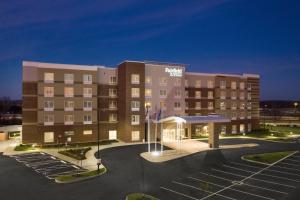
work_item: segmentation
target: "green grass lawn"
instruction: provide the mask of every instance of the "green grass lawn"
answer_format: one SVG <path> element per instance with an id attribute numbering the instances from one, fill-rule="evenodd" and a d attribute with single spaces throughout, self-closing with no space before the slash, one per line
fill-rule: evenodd
<path id="1" fill-rule="evenodd" d="M 271 164 L 291 154 L 292 153 L 294 153 L 294 151 L 286 151 L 282 152 L 274 152 L 270 153 L 256 154 L 247 155 L 243 156 L 243 158 L 249 160 L 253 161 L 260 162 L 267 164 Z"/>
<path id="2" fill-rule="evenodd" d="M 37 148 L 31 145 L 27 144 L 21 144 L 17 146 L 13 149 L 16 151 L 28 151 L 37 150 Z"/>
<path id="3" fill-rule="evenodd" d="M 82 148 L 70 149 L 67 150 L 59 151 L 59 153 L 64 155 L 68 156 L 77 160 L 82 160 L 86 159 L 85 155 L 90 149 L 91 151 L 91 147 L 86 147 Z"/>
<path id="4" fill-rule="evenodd" d="M 148 195 L 141 193 L 133 193 L 128 195 L 127 196 L 127 200 L 158 200 L 158 199 Z"/>
<path id="5" fill-rule="evenodd" d="M 106 172 L 106 168 L 100 168 L 100 169 L 98 172 L 97 170 L 85 172 L 77 174 L 67 175 L 62 175 L 55 178 L 57 181 L 64 182 L 68 182 L 76 180 L 84 179 L 89 177 L 93 177 L 99 175 L 100 175 Z"/>

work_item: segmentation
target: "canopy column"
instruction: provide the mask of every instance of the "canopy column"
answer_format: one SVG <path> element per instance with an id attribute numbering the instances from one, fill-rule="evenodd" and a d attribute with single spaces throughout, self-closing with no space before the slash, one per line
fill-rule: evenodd
<path id="1" fill-rule="evenodd" d="M 218 125 L 217 127 L 216 123 L 208 123 L 208 130 L 209 134 L 208 143 L 210 148 L 219 148 L 219 136 Z"/>

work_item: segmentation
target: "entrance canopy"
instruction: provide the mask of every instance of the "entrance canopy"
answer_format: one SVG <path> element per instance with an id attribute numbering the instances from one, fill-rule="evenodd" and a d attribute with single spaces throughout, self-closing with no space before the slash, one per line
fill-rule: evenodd
<path id="1" fill-rule="evenodd" d="M 226 122 L 230 122 L 231 120 L 220 115 L 207 115 L 205 116 L 172 116 L 161 119 L 159 122 L 164 123 L 187 123 L 191 124 L 200 123 L 209 123 Z"/>

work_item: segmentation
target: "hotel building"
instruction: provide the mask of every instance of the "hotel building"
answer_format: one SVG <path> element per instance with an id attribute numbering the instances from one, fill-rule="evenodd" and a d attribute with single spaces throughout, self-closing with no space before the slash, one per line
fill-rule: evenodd
<path id="1" fill-rule="evenodd" d="M 186 123 L 180 127 L 180 138 L 192 138 L 202 134 L 207 134 L 211 129 L 217 134 L 229 134 L 246 133 L 258 127 L 259 123 L 259 75 L 251 74 L 234 75 L 230 74 L 216 74 L 192 72 L 186 72 L 186 65 L 180 64 L 151 62 L 125 61 L 115 67 L 92 66 L 33 62 L 23 61 L 23 143 L 31 143 L 44 144 L 93 142 L 97 141 L 98 131 L 101 140 L 117 139 L 126 142 L 135 142 L 147 139 L 147 134 L 145 130 L 146 114 L 146 104 L 151 120 L 151 135 L 153 139 L 155 122 L 160 112 L 160 120 L 166 124 L 158 123 L 159 129 L 157 137 L 166 140 L 177 139 L 177 129 L 172 121 L 180 119 Z"/>

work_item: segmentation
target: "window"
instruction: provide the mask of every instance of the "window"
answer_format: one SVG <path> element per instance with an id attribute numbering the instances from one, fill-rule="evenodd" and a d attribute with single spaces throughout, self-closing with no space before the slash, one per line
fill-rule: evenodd
<path id="1" fill-rule="evenodd" d="M 232 110 L 236 110 L 237 108 L 237 103 L 236 102 L 232 102 L 231 107 Z"/>
<path id="2" fill-rule="evenodd" d="M 232 91 L 231 94 L 231 99 L 236 99 L 236 91 Z"/>
<path id="3" fill-rule="evenodd" d="M 251 119 L 252 115 L 251 112 L 247 112 L 247 118 L 250 119 Z"/>
<path id="4" fill-rule="evenodd" d="M 67 125 L 73 125 L 74 121 L 74 116 L 72 115 L 64 115 L 64 124 Z"/>
<path id="5" fill-rule="evenodd" d="M 240 102 L 240 109 L 245 109 L 245 103 L 244 102 Z"/>
<path id="6" fill-rule="evenodd" d="M 208 109 L 210 110 L 214 109 L 213 102 L 208 102 Z"/>
<path id="7" fill-rule="evenodd" d="M 166 90 L 160 90 L 160 96 L 161 98 L 165 98 L 167 95 L 167 94 Z"/>
<path id="8" fill-rule="evenodd" d="M 195 98 L 201 98 L 201 91 L 195 91 Z"/>
<path id="9" fill-rule="evenodd" d="M 240 99 L 242 100 L 246 99 L 245 98 L 244 92 L 240 92 Z"/>
<path id="10" fill-rule="evenodd" d="M 54 95 L 54 87 L 44 87 L 44 97 L 53 97 Z"/>
<path id="11" fill-rule="evenodd" d="M 64 74 L 64 83 L 67 84 L 73 84 L 74 82 L 74 75 L 72 74 Z"/>
<path id="12" fill-rule="evenodd" d="M 70 136 L 74 135 L 74 131 L 64 131 L 64 136 Z"/>
<path id="13" fill-rule="evenodd" d="M 180 89 L 176 89 L 175 92 L 175 98 L 180 98 L 181 96 L 181 90 Z"/>
<path id="14" fill-rule="evenodd" d="M 117 84 L 117 80 L 116 76 L 110 76 L 109 83 L 111 85 L 116 85 Z"/>
<path id="15" fill-rule="evenodd" d="M 92 88 L 83 88 L 83 97 L 92 97 Z"/>
<path id="16" fill-rule="evenodd" d="M 48 114 L 44 115 L 44 125 L 53 125 L 54 123 L 54 115 L 53 115 Z"/>
<path id="17" fill-rule="evenodd" d="M 91 135 L 92 134 L 92 130 L 84 130 L 83 133 L 83 135 Z"/>
<path id="18" fill-rule="evenodd" d="M 140 82 L 140 78 L 139 74 L 131 74 L 131 83 L 134 84 L 139 84 Z"/>
<path id="19" fill-rule="evenodd" d="M 226 91 L 221 91 L 220 94 L 220 98 L 222 99 L 226 99 Z"/>
<path id="20" fill-rule="evenodd" d="M 132 131 L 131 133 L 132 141 L 136 141 L 140 140 L 140 132 L 138 131 Z"/>
<path id="21" fill-rule="evenodd" d="M 131 101 L 131 110 L 134 111 L 139 111 L 140 109 L 140 101 Z"/>
<path id="22" fill-rule="evenodd" d="M 44 132 L 44 141 L 45 143 L 49 143 L 54 142 L 54 132 Z"/>
<path id="23" fill-rule="evenodd" d="M 54 81 L 54 73 L 44 73 L 44 82 L 47 83 L 53 83 Z"/>
<path id="24" fill-rule="evenodd" d="M 109 116 L 109 122 L 116 122 L 117 120 L 117 114 L 115 113 L 110 113 Z"/>
<path id="25" fill-rule="evenodd" d="M 134 98 L 139 98 L 140 96 L 140 88 L 131 88 L 131 97 Z"/>
<path id="26" fill-rule="evenodd" d="M 231 84 L 231 89 L 237 89 L 237 83 L 234 81 L 232 81 Z"/>
<path id="27" fill-rule="evenodd" d="M 83 118 L 83 123 L 86 124 L 92 124 L 92 115 L 90 114 L 85 114 Z"/>
<path id="28" fill-rule="evenodd" d="M 195 85 L 196 88 L 201 88 L 201 80 L 196 80 Z"/>
<path id="29" fill-rule="evenodd" d="M 244 82 L 240 82 L 240 90 L 244 90 L 245 88 L 245 83 Z"/>
<path id="30" fill-rule="evenodd" d="M 54 102 L 52 101 L 44 101 L 44 111 L 53 111 L 54 109 Z"/>
<path id="31" fill-rule="evenodd" d="M 252 103 L 250 102 L 248 102 L 247 107 L 249 110 L 252 108 Z"/>
<path id="32" fill-rule="evenodd" d="M 83 83 L 86 84 L 92 84 L 92 75 L 88 74 L 84 74 L 83 77 Z"/>
<path id="33" fill-rule="evenodd" d="M 223 100 L 223 102 L 220 102 L 220 109 L 222 110 L 226 110 L 226 104 Z"/>
<path id="34" fill-rule="evenodd" d="M 117 110 L 117 101 L 109 101 L 109 109 L 115 110 L 116 108 Z"/>
<path id="35" fill-rule="evenodd" d="M 226 125 L 222 125 L 221 128 L 221 134 L 226 134 Z"/>
<path id="36" fill-rule="evenodd" d="M 195 102 L 195 109 L 201 109 L 201 102 Z"/>
<path id="37" fill-rule="evenodd" d="M 208 99 L 213 99 L 213 91 L 208 91 Z"/>
<path id="38" fill-rule="evenodd" d="M 152 95 L 152 90 L 150 89 L 145 89 L 145 97 L 151 97 Z"/>
<path id="39" fill-rule="evenodd" d="M 185 97 L 189 97 L 189 91 L 186 90 L 185 93 Z"/>
<path id="40" fill-rule="evenodd" d="M 240 124 L 240 133 L 245 133 L 245 125 L 244 124 Z"/>
<path id="41" fill-rule="evenodd" d="M 83 110 L 86 111 L 92 111 L 92 101 L 84 101 L 83 104 Z"/>
<path id="42" fill-rule="evenodd" d="M 240 117 L 239 115 L 240 119 L 244 119 L 245 117 L 245 112 L 240 112 Z"/>
<path id="43" fill-rule="evenodd" d="M 249 83 L 247 85 L 248 90 L 251 90 L 252 89 L 252 85 L 253 84 Z"/>
<path id="44" fill-rule="evenodd" d="M 162 87 L 163 86 L 167 85 L 167 78 L 166 77 L 162 77 L 159 79 L 159 83 Z"/>
<path id="45" fill-rule="evenodd" d="M 237 113 L 236 112 L 232 112 L 231 115 L 232 120 L 236 120 L 237 118 Z"/>
<path id="46" fill-rule="evenodd" d="M 225 80 L 221 80 L 220 83 L 220 88 L 222 89 L 226 89 L 226 81 Z"/>
<path id="47" fill-rule="evenodd" d="M 64 110 L 67 111 L 73 111 L 74 109 L 74 102 L 72 101 L 65 101 L 64 104 Z"/>
<path id="48" fill-rule="evenodd" d="M 180 78 L 176 78 L 174 84 L 176 86 L 181 86 L 181 79 Z"/>
<path id="49" fill-rule="evenodd" d="M 150 76 L 146 76 L 145 79 L 145 83 L 149 85 L 153 84 L 152 83 L 152 78 Z"/>
<path id="50" fill-rule="evenodd" d="M 214 82 L 212 80 L 208 80 L 207 83 L 207 87 L 209 88 L 213 88 L 214 86 Z"/>
<path id="51" fill-rule="evenodd" d="M 140 115 L 132 115 L 131 118 L 131 125 L 139 125 L 140 123 Z"/>
<path id="52" fill-rule="evenodd" d="M 174 110 L 180 110 L 181 108 L 180 102 L 174 102 Z"/>
<path id="53" fill-rule="evenodd" d="M 248 92 L 247 95 L 247 99 L 250 100 L 251 100 L 251 92 Z"/>
<path id="54" fill-rule="evenodd" d="M 117 89 L 115 89 L 109 88 L 109 97 L 116 97 L 117 95 Z"/>
<path id="55" fill-rule="evenodd" d="M 65 87 L 64 90 L 64 96 L 67 97 L 74 97 L 74 88 L 72 87 Z"/>
<path id="56" fill-rule="evenodd" d="M 237 132 L 237 125 L 232 125 L 232 134 L 236 134 Z"/>
<path id="57" fill-rule="evenodd" d="M 164 110 L 166 109 L 166 105 L 165 101 L 160 101 L 160 107 L 163 111 Z"/>
<path id="58" fill-rule="evenodd" d="M 251 132 L 252 130 L 252 124 L 250 123 L 249 122 L 247 128 L 248 126 L 248 132 Z"/>
<path id="59" fill-rule="evenodd" d="M 190 108 L 189 107 L 189 102 L 186 101 L 185 104 L 186 109 Z"/>

